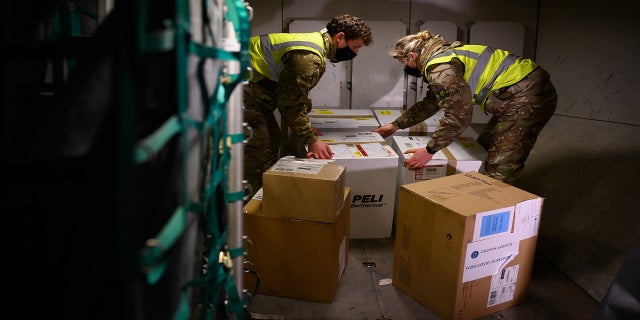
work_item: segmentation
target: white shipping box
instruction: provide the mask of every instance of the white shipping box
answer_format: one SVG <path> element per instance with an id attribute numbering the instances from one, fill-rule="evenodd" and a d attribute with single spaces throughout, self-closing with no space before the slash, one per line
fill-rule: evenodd
<path id="1" fill-rule="evenodd" d="M 394 145 L 401 159 L 399 184 L 411 183 L 423 180 L 433 179 L 464 172 L 478 172 L 482 173 L 484 170 L 484 161 L 487 155 L 487 151 L 479 144 L 475 138 L 469 137 L 459 137 L 452 142 L 449 146 L 437 152 L 427 164 L 423 168 L 416 170 L 411 170 L 404 167 L 402 163 L 413 155 L 412 153 L 407 154 L 403 153 L 409 149 L 424 148 L 431 139 L 431 136 L 393 136 L 394 141 Z"/>
<path id="2" fill-rule="evenodd" d="M 402 129 L 398 129 L 393 135 L 386 138 L 388 144 L 395 148 L 395 141 L 393 140 L 393 136 L 417 136 L 428 135 L 434 132 L 438 126 L 440 120 L 445 113 L 441 110 L 431 117 L 418 124 L 408 128 Z M 378 121 L 381 126 L 391 123 L 403 114 L 405 110 L 399 109 L 374 109 L 373 111 Z"/>
<path id="3" fill-rule="evenodd" d="M 311 125 L 317 129 L 322 133 L 326 131 L 370 131 L 379 127 L 379 121 L 372 115 L 371 116 L 353 117 L 309 117 Z"/>
<path id="4" fill-rule="evenodd" d="M 352 109 L 330 108 L 319 108 L 317 109 L 312 109 L 308 114 L 309 117 L 327 117 L 331 118 L 342 117 L 375 117 L 371 109 Z"/>
<path id="5" fill-rule="evenodd" d="M 362 143 L 381 142 L 385 142 L 385 140 L 378 132 L 365 131 L 343 132 L 339 132 L 327 131 L 322 133 L 319 137 L 320 140 L 328 144 L 347 144 Z"/>
<path id="6" fill-rule="evenodd" d="M 397 185 L 399 157 L 391 147 L 384 142 L 375 142 L 373 143 L 349 144 L 329 144 L 334 154 L 333 160 L 335 164 L 346 166 L 346 175 L 345 186 L 351 188 L 351 199 L 345 204 L 350 206 L 351 221 L 350 226 L 350 239 L 387 238 L 391 236 L 396 204 Z"/>
<path id="7" fill-rule="evenodd" d="M 395 135 L 423 135 L 434 132 L 437 127 L 438 127 L 440 120 L 444 115 L 444 111 L 440 110 L 435 114 L 433 116 L 414 126 L 396 131 Z M 400 109 L 374 109 L 373 111 L 380 125 L 385 125 L 391 123 L 404 113 L 404 110 Z"/>

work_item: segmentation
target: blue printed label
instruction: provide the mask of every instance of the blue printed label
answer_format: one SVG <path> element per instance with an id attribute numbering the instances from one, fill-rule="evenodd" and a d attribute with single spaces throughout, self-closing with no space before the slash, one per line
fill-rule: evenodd
<path id="1" fill-rule="evenodd" d="M 505 232 L 509 230 L 510 224 L 510 211 L 504 211 L 488 215 L 482 217 L 482 220 L 480 232 L 480 236 L 483 237 L 497 234 Z"/>

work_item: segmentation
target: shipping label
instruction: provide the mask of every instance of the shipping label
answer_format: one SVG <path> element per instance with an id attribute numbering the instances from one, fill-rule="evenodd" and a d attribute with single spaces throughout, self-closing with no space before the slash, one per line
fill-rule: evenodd
<path id="1" fill-rule="evenodd" d="M 519 265 L 515 265 L 504 269 L 499 273 L 492 276 L 490 290 L 487 304 L 487 308 L 506 302 L 513 300 L 515 294 Z"/>
<path id="2" fill-rule="evenodd" d="M 467 244 L 464 266 L 462 283 L 497 274 L 503 269 L 505 265 L 515 258 L 519 252 L 519 239 L 513 234 L 509 233 L 499 237 L 495 237 Z"/>

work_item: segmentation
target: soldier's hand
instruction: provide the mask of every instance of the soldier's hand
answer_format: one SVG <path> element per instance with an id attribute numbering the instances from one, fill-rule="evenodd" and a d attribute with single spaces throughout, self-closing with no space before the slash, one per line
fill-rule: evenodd
<path id="1" fill-rule="evenodd" d="M 416 170 L 422 168 L 425 164 L 429 162 L 433 156 L 432 154 L 428 153 L 425 148 L 417 148 L 413 149 L 409 149 L 404 152 L 404 154 L 413 154 L 412 157 L 404 161 L 404 167 L 405 167 L 411 170 Z"/>
<path id="2" fill-rule="evenodd" d="M 307 158 L 320 159 L 331 159 L 335 153 L 331 149 L 328 144 L 320 140 L 316 140 L 308 145 Z"/>
<path id="3" fill-rule="evenodd" d="M 399 128 L 394 125 L 390 123 L 373 130 L 372 131 L 372 132 L 376 132 L 380 134 L 383 138 L 385 138 L 395 133 Z"/>

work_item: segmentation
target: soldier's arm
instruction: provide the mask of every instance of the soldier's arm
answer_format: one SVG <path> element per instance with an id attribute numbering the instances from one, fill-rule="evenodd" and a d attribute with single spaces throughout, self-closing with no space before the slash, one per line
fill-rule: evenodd
<path id="1" fill-rule="evenodd" d="M 284 117 L 286 124 L 295 132 L 298 137 L 304 144 L 308 144 L 317 140 L 317 136 L 314 132 L 308 116 L 308 112 L 311 108 L 311 101 L 309 97 L 309 92 L 318 82 L 324 70 L 324 64 L 319 56 L 308 51 L 300 50 L 290 52 L 283 57 L 284 68 L 280 76 L 279 82 L 277 107 Z"/>
<path id="2" fill-rule="evenodd" d="M 432 150 L 437 151 L 447 146 L 465 130 L 470 125 L 472 118 L 473 107 L 471 90 L 466 80 L 463 78 L 464 70 L 462 64 L 441 64 L 436 66 L 428 72 L 429 89 L 433 94 L 437 104 L 440 108 L 444 110 L 444 114 L 428 145 Z"/>
<path id="3" fill-rule="evenodd" d="M 424 99 L 417 102 L 404 112 L 404 113 L 391 123 L 392 124 L 401 129 L 404 129 L 420 123 L 425 120 L 429 118 L 439 111 L 439 109 L 436 105 L 435 100 L 433 96 L 429 90 Z"/>

